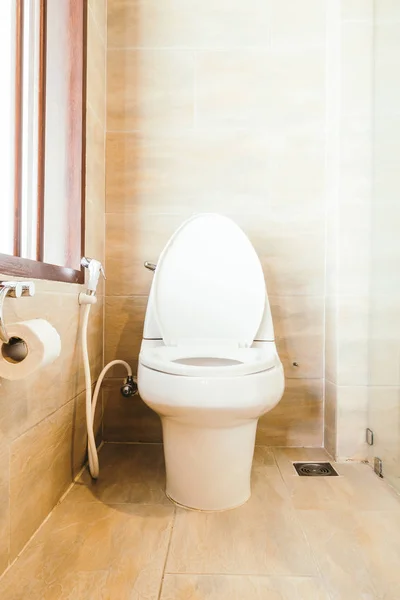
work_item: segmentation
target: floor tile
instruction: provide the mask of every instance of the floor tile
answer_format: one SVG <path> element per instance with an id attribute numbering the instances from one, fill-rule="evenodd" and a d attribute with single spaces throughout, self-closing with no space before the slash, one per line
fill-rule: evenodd
<path id="1" fill-rule="evenodd" d="M 253 462 L 252 476 L 259 474 L 263 476 L 280 475 L 280 472 L 274 456 L 273 449 L 269 447 L 263 446 L 255 446 Z"/>
<path id="2" fill-rule="evenodd" d="M 319 579 L 310 578 L 282 577 L 271 577 L 216 575 L 166 575 L 164 580 L 161 600 L 295 600 L 329 600 L 329 595 L 323 590 L 323 585 Z"/>
<path id="3" fill-rule="evenodd" d="M 268 510 L 267 498 L 262 504 L 256 496 L 240 508 L 218 513 L 204 513 L 178 509 L 166 568 L 167 573 L 202 573 L 276 575 L 315 575 L 315 566 L 306 540 L 294 511 L 287 509 Z"/>
<path id="4" fill-rule="evenodd" d="M 8 600 L 158 600 L 162 579 L 163 586 L 160 600 L 353 600 L 400 600 L 400 498 L 366 465 L 358 463 L 333 463 L 340 477 L 308 478 L 298 477 L 293 469 L 292 461 L 330 461 L 324 449 L 255 447 L 252 474 L 252 495 L 249 501 L 238 509 L 217 513 L 189 511 L 174 507 L 165 496 L 165 471 L 162 445 L 156 444 L 105 444 L 100 453 L 100 479 L 93 483 L 87 471 L 31 541 L 16 562 L 0 581 L 0 599 Z"/>
<path id="5" fill-rule="evenodd" d="M 48 521 L 30 543 L 16 563 L 0 582 L 0 597 L 4 600 L 99 600 L 155 600 L 158 595 L 173 517 L 173 508 L 164 506 L 108 505 L 97 503 L 62 503 L 56 509 Z"/>
<path id="6" fill-rule="evenodd" d="M 324 448 L 284 448 L 276 447 L 272 449 L 274 453 L 274 457 L 283 477 L 292 476 L 294 473 L 292 462 L 324 461 L 328 462 L 332 460 Z"/>
<path id="7" fill-rule="evenodd" d="M 96 482 L 91 479 L 89 472 L 85 470 L 67 499 L 74 502 L 100 501 L 112 504 L 122 503 L 153 504 L 171 504 L 165 494 L 165 472 L 163 448 L 162 444 L 105 444 L 99 453 L 100 475 Z"/>
<path id="8" fill-rule="evenodd" d="M 377 593 L 378 598 L 388 600 L 400 597 L 400 513 L 392 511 L 357 512 L 357 519 L 360 529 L 363 533 L 363 541 L 362 554 Z"/>
<path id="9" fill-rule="evenodd" d="M 396 511 L 318 511 L 299 511 L 299 517 L 318 564 L 332 600 L 356 599 L 369 600 L 388 600 L 397 588 L 397 598 L 400 588 L 400 513 Z"/>
<path id="10" fill-rule="evenodd" d="M 294 508 L 302 510 L 339 510 L 352 509 L 356 507 L 360 510 L 393 510 L 400 511 L 400 497 L 382 480 L 377 477 L 368 465 L 360 463 L 337 463 L 330 461 L 338 473 L 340 477 L 299 477 L 294 470 L 292 461 L 318 461 L 329 460 L 323 450 L 313 449 L 305 452 L 300 449 L 275 449 L 274 453 L 281 472 L 289 491 Z"/>

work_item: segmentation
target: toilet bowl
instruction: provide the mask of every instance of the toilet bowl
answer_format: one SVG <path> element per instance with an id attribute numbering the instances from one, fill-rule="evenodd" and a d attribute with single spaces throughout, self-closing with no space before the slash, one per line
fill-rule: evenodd
<path id="1" fill-rule="evenodd" d="M 250 477 L 258 418 L 278 404 L 284 389 L 283 368 L 276 349 L 271 313 L 261 264 L 253 247 L 241 229 L 231 220 L 220 215 L 200 214 L 186 221 L 169 240 L 160 257 L 155 271 L 148 303 L 138 368 L 138 388 L 143 401 L 161 417 L 167 478 L 166 493 L 174 502 L 187 508 L 212 511 L 233 508 L 242 504 L 251 496 Z"/>

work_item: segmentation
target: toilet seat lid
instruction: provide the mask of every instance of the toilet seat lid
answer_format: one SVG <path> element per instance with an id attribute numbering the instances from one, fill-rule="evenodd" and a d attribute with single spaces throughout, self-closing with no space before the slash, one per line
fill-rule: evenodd
<path id="1" fill-rule="evenodd" d="M 241 229 L 229 218 L 215 214 L 200 214 L 189 219 L 175 232 L 166 245 L 158 261 L 153 283 L 155 313 L 164 341 L 167 345 L 198 344 L 231 344 L 242 347 L 248 347 L 253 343 L 263 315 L 266 294 L 263 272 L 259 259 L 250 241 Z"/>

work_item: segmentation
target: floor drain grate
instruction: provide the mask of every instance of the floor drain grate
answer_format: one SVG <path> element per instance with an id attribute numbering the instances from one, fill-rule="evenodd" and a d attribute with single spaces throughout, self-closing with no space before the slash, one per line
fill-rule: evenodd
<path id="1" fill-rule="evenodd" d="M 311 463 L 302 463 L 292 463 L 297 472 L 299 476 L 306 476 L 310 477 L 317 476 L 338 476 L 338 474 L 329 462 Z"/>

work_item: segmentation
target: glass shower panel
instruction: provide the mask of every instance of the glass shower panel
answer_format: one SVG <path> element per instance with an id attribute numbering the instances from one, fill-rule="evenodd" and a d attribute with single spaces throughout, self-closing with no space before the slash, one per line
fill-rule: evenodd
<path id="1" fill-rule="evenodd" d="M 369 398 L 369 427 L 374 431 L 374 444 L 369 447 L 369 459 L 372 463 L 376 456 L 382 460 L 384 478 L 400 492 L 400 165 L 400 3 L 375 0 L 374 43 L 374 80 L 373 151 L 373 177 L 370 288 Z"/>

